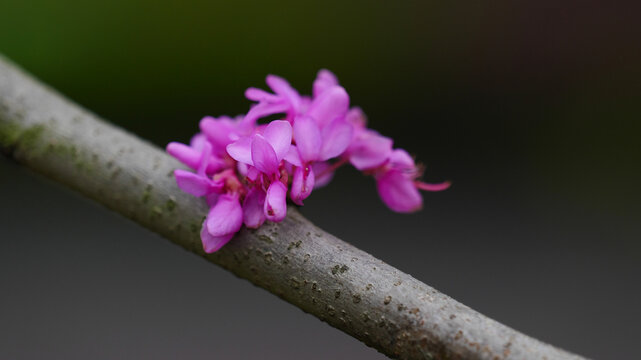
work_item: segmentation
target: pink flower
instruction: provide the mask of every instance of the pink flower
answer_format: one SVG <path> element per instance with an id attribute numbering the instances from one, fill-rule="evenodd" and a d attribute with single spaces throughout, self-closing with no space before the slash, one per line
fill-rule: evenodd
<path id="1" fill-rule="evenodd" d="M 337 77 L 330 71 L 325 69 L 321 69 L 318 73 L 316 78 L 313 84 L 313 94 L 314 98 L 319 96 L 326 90 L 330 88 L 339 84 Z"/>
<path id="2" fill-rule="evenodd" d="M 290 86 L 288 82 L 282 78 L 274 75 L 267 75 L 266 82 L 275 94 L 269 93 L 261 89 L 251 87 L 246 90 L 245 94 L 248 99 L 259 103 L 253 106 L 242 121 L 247 124 L 255 124 L 256 120 L 262 117 L 280 113 L 287 113 L 287 120 L 292 120 L 300 110 L 303 103 L 302 98 L 296 90 Z"/>
<path id="3" fill-rule="evenodd" d="M 259 173 L 254 172 L 250 173 L 252 169 L 248 170 L 248 177 L 253 179 L 256 184 L 266 188 L 266 197 L 264 203 L 264 211 L 266 218 L 272 221 L 282 221 L 286 214 L 286 198 L 287 186 L 281 182 L 281 161 L 288 152 L 291 145 L 292 133 L 291 125 L 286 121 L 279 120 L 270 122 L 265 128 L 263 134 L 255 134 L 249 137 L 242 138 L 227 146 L 227 151 L 232 158 L 247 165 L 252 166 Z"/>
<path id="4" fill-rule="evenodd" d="M 268 75 L 266 79 L 267 84 L 274 91 L 274 95 L 258 88 L 249 88 L 245 94 L 248 99 L 259 102 L 252 107 L 243 120 L 244 124 L 255 124 L 257 119 L 274 114 L 285 113 L 287 121 L 292 122 L 298 116 L 304 115 L 313 118 L 322 126 L 346 114 L 349 106 L 349 97 L 345 89 L 338 85 L 336 77 L 330 72 L 322 69 L 314 83 L 314 98 L 310 102 L 306 97 L 301 97 L 297 91 L 291 87 L 287 81 L 275 75 Z"/>
<path id="5" fill-rule="evenodd" d="M 392 150 L 393 140 L 383 136 L 374 130 L 366 129 L 361 129 L 356 132 L 355 137 L 346 152 L 346 155 L 353 166 L 359 170 L 368 170 L 380 166 L 388 160 L 392 154 Z"/>
<path id="6" fill-rule="evenodd" d="M 267 219 L 271 221 L 278 222 L 282 221 L 286 215 L 286 204 L 287 186 L 280 181 L 276 181 L 271 184 L 268 189 L 266 194 L 264 206 L 264 212 Z"/>
<path id="7" fill-rule="evenodd" d="M 176 142 L 172 142 L 167 145 L 167 152 L 182 163 L 195 170 L 199 168 L 204 159 L 203 147 L 208 143 L 204 135 L 200 134 L 196 134 L 191 140 L 189 145 Z M 224 161 L 208 152 L 206 156 L 207 158 L 207 165 L 205 171 L 206 173 L 211 174 L 222 169 L 225 165 Z"/>
<path id="8" fill-rule="evenodd" d="M 403 213 L 416 211 L 422 208 L 422 197 L 418 189 L 430 191 L 438 191 L 447 189 L 450 185 L 448 181 L 440 184 L 429 184 L 416 181 L 419 174 L 414 162 L 410 155 L 404 150 L 400 149 L 396 149 L 391 154 L 388 162 L 378 170 L 375 176 L 380 197 L 387 206 L 394 211 Z"/>
<path id="9" fill-rule="evenodd" d="M 349 106 L 349 96 L 343 87 L 336 85 L 326 89 L 313 99 L 304 115 L 314 119 L 318 124 L 322 128 L 338 118 L 343 118 L 347 113 Z"/>
<path id="10" fill-rule="evenodd" d="M 217 251 L 231 239 L 241 228 L 243 221 L 243 211 L 241 207 L 237 196 L 225 194 L 219 197 L 217 202 L 210 210 L 207 217 L 204 222 L 201 232 L 201 237 L 205 252 L 210 253 Z"/>
<path id="11" fill-rule="evenodd" d="M 290 148 L 292 136 L 292 128 L 288 121 L 276 120 L 267 125 L 262 134 L 256 133 L 251 136 L 242 138 L 232 143 L 227 146 L 227 151 L 230 156 L 237 161 L 253 166 L 261 172 L 271 177 L 278 174 L 280 161 L 284 158 Z"/>
<path id="12" fill-rule="evenodd" d="M 184 191 L 195 196 L 199 197 L 218 192 L 222 189 L 223 183 L 219 181 L 214 181 L 207 175 L 207 171 L 212 168 L 210 164 L 212 160 L 217 160 L 212 154 L 212 147 L 208 142 L 204 141 L 202 145 L 196 144 L 201 148 L 198 154 L 194 148 L 175 143 L 168 144 L 168 151 L 177 155 L 176 157 L 184 156 L 198 171 L 195 173 L 179 169 L 175 170 L 174 173 L 178 186 Z"/>
<path id="13" fill-rule="evenodd" d="M 201 238 L 204 250 L 209 253 L 216 251 L 232 238 L 242 224 L 243 213 L 238 200 L 240 194 L 239 183 L 234 173 L 227 170 L 221 171 L 212 178 L 206 173 L 211 160 L 218 160 L 212 153 L 212 145 L 207 141 L 200 142 L 203 137 L 195 137 L 197 143 L 189 148 L 170 144 L 167 151 L 171 147 L 173 153 L 187 158 L 198 171 L 194 173 L 179 169 L 174 171 L 177 185 L 184 191 L 198 197 L 207 196 L 208 202 L 212 207 L 203 225 L 201 232 Z M 197 163 L 196 156 L 191 153 L 201 147 Z"/>
<path id="14" fill-rule="evenodd" d="M 302 205 L 302 201 L 310 195 L 315 183 L 315 177 L 313 163 L 323 161 L 339 156 L 348 146 L 352 138 L 352 126 L 345 121 L 344 118 L 337 117 L 329 124 L 321 129 L 318 123 L 312 117 L 300 117 L 295 120 L 294 127 L 294 138 L 297 144 L 291 147 L 289 152 L 286 157 L 287 161 L 296 166 L 293 176 L 291 198 L 297 204 Z"/>
<path id="15" fill-rule="evenodd" d="M 248 228 L 258 228 L 263 224 L 266 218 L 264 207 L 266 195 L 265 191 L 259 187 L 253 187 L 246 196 L 243 203 L 243 212 L 244 216 L 243 221 Z"/>
<path id="16" fill-rule="evenodd" d="M 183 191 L 198 197 L 204 197 L 211 208 L 202 226 L 201 235 L 204 250 L 209 253 L 219 250 L 238 232 L 243 224 L 250 228 L 258 228 L 267 220 L 278 222 L 285 218 L 287 210 L 286 200 L 288 191 L 293 202 L 302 205 L 313 189 L 327 184 L 332 178 L 335 170 L 348 163 L 367 174 L 375 177 L 379 194 L 384 203 L 393 210 L 399 212 L 411 212 L 422 208 L 422 198 L 419 190 L 437 191 L 449 188 L 449 183 L 429 184 L 416 180 L 421 173 L 408 153 L 400 149 L 393 150 L 393 140 L 367 128 L 365 114 L 358 108 L 350 108 L 350 99 L 344 88 L 340 86 L 337 77 L 327 70 L 320 70 L 313 84 L 313 97 L 302 96 L 283 79 L 273 75 L 267 76 L 266 81 L 273 93 L 250 87 L 245 94 L 247 98 L 257 102 L 246 114 L 233 118 L 225 116 L 203 118 L 200 122 L 201 132 L 192 138 L 189 145 L 172 142 L 166 147 L 169 153 L 196 172 L 179 169 L 174 172 L 177 184 Z M 275 114 L 284 114 L 284 120 L 273 121 L 266 125 L 259 125 L 256 120 Z"/>
<path id="17" fill-rule="evenodd" d="M 214 153 L 222 157 L 227 156 L 226 149 L 227 145 L 237 140 L 241 137 L 250 135 L 254 130 L 254 126 L 243 122 L 243 116 L 239 116 L 233 119 L 231 117 L 223 116 L 216 118 L 208 116 L 202 119 L 199 124 L 201 131 L 213 146 Z"/>
<path id="18" fill-rule="evenodd" d="M 377 132 L 366 127 L 367 120 L 364 114 L 360 108 L 356 107 L 349 110 L 345 118 L 348 123 L 352 124 L 354 131 L 353 140 L 343 155 L 353 166 L 359 170 L 366 170 L 378 167 L 386 162 L 392 154 L 392 150 L 393 140 L 387 137 L 382 136 Z"/>

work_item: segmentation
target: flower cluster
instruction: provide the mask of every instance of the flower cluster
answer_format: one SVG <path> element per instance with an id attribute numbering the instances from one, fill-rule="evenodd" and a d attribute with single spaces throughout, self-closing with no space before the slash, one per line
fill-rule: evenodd
<path id="1" fill-rule="evenodd" d="M 189 145 L 173 142 L 167 145 L 167 152 L 195 171 L 175 170 L 177 185 L 184 191 L 198 197 L 205 197 L 211 208 L 202 226 L 201 234 L 204 250 L 209 253 L 216 251 L 226 244 L 242 226 L 257 228 L 267 221 L 280 222 L 286 217 L 288 193 L 292 202 L 301 206 L 313 190 L 330 182 L 336 169 L 348 163 L 366 174 L 375 178 L 380 197 L 387 206 L 397 212 L 412 212 L 421 208 L 423 200 L 418 190 L 437 191 L 446 189 L 450 183 L 430 184 L 419 181 L 421 172 L 410 155 L 404 149 L 394 149 L 392 140 L 366 127 L 366 118 L 359 108 L 350 106 L 348 93 L 339 84 L 335 75 L 326 70 L 321 70 L 314 82 L 312 96 L 302 96 L 283 79 L 273 75 L 267 76 L 266 82 L 272 92 L 256 88 L 248 88 L 244 95 L 255 103 L 246 114 L 233 118 L 224 116 L 203 118 L 200 123 L 200 132 L 192 138 Z M 283 114 L 282 119 L 260 124 L 259 119 Z"/>

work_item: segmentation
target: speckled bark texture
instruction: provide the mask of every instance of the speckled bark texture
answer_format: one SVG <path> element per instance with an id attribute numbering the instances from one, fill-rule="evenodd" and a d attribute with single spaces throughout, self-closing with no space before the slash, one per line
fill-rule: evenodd
<path id="1" fill-rule="evenodd" d="M 176 185 L 171 171 L 182 166 L 157 147 L 105 122 L 43 85 L 0 57 L 0 147 L 6 155 L 42 174 L 74 189 L 193 252 L 274 294 L 391 357 L 403 359 L 579 359 L 579 357 L 533 339 L 486 317 L 389 265 L 317 228 L 291 207 L 284 222 L 278 224 L 268 223 L 256 231 L 243 230 L 219 252 L 211 255 L 203 253 L 198 232 L 208 209 L 204 201 L 182 193 Z"/>

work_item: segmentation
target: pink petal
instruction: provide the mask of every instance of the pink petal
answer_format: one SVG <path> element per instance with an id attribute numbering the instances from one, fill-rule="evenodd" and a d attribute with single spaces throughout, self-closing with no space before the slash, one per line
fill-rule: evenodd
<path id="1" fill-rule="evenodd" d="M 295 166 L 290 163 L 286 161 L 284 161 L 283 164 L 284 171 L 286 172 L 288 176 L 292 176 L 290 175 L 293 174 L 293 173 Z"/>
<path id="2" fill-rule="evenodd" d="M 228 154 L 235 160 L 249 165 L 253 165 L 251 154 L 252 137 L 244 137 L 231 144 L 227 145 L 226 149 Z"/>
<path id="3" fill-rule="evenodd" d="M 214 207 L 211 208 L 207 217 L 206 224 L 207 230 L 210 235 L 217 237 L 236 233 L 241 228 L 243 219 L 243 212 L 241 206 L 237 197 L 231 195 L 225 194 L 220 196 Z"/>
<path id="4" fill-rule="evenodd" d="M 288 121 L 276 120 L 269 123 L 266 127 L 263 133 L 264 138 L 267 140 L 274 150 L 279 161 L 282 160 L 287 153 L 291 144 L 292 138 L 292 129 L 291 125 Z"/>
<path id="5" fill-rule="evenodd" d="M 295 166 L 302 166 L 302 162 L 298 149 L 295 145 L 291 145 L 288 152 L 285 156 L 284 159 L 291 164 Z"/>
<path id="6" fill-rule="evenodd" d="M 300 157 L 303 162 L 315 161 L 318 157 L 321 149 L 322 140 L 319 127 L 313 119 L 309 117 L 297 117 L 294 123 L 294 136 Z"/>
<path id="7" fill-rule="evenodd" d="M 244 122 L 245 115 L 238 115 L 234 120 L 235 127 L 236 133 L 231 136 L 234 142 L 241 137 L 250 136 L 254 131 L 256 127 L 256 122 Z"/>
<path id="8" fill-rule="evenodd" d="M 328 184 L 332 180 L 334 175 L 334 171 L 330 171 L 331 164 L 327 162 L 315 162 L 312 166 L 315 176 L 315 180 L 314 189 L 319 188 L 324 186 Z"/>
<path id="9" fill-rule="evenodd" d="M 281 99 L 278 96 L 270 93 L 264 90 L 252 87 L 250 87 L 245 91 L 245 95 L 247 99 L 254 101 L 260 102 L 264 101 L 271 102 L 273 103 Z"/>
<path id="10" fill-rule="evenodd" d="M 353 126 L 342 119 L 337 118 L 324 128 L 322 132 L 322 147 L 320 153 L 320 160 L 327 160 L 338 156 L 346 150 L 352 140 L 353 130 Z"/>
<path id="11" fill-rule="evenodd" d="M 326 90 L 331 87 L 339 84 L 338 80 L 334 74 L 330 71 L 325 69 L 321 69 L 318 74 L 313 84 L 313 96 L 317 97 Z"/>
<path id="12" fill-rule="evenodd" d="M 333 86 L 322 93 L 319 97 L 314 99 L 306 114 L 307 115 L 313 118 L 322 126 L 328 123 L 338 117 L 344 116 L 347 112 L 349 105 L 349 97 L 346 91 L 340 86 Z"/>
<path id="13" fill-rule="evenodd" d="M 277 173 L 279 161 L 273 148 L 269 143 L 262 135 L 257 134 L 252 137 L 251 150 L 251 155 L 254 166 L 262 172 L 269 175 Z"/>
<path id="14" fill-rule="evenodd" d="M 218 191 L 222 188 L 223 183 L 217 183 L 207 178 L 207 177 L 183 170 L 175 170 L 174 173 L 178 187 L 185 192 L 198 197 L 203 196 Z"/>
<path id="15" fill-rule="evenodd" d="M 202 144 L 200 164 L 196 172 L 200 175 L 205 175 L 207 168 L 208 167 L 210 162 L 215 161 L 215 158 L 213 157 L 212 150 L 212 145 L 207 141 L 206 141 Z"/>
<path id="16" fill-rule="evenodd" d="M 415 169 L 415 164 L 414 159 L 405 150 L 401 149 L 394 149 L 390 155 L 389 159 L 392 166 L 399 169 Z"/>
<path id="17" fill-rule="evenodd" d="M 247 170 L 247 174 L 246 176 L 249 180 L 254 182 L 258 179 L 261 174 L 261 173 L 259 170 L 252 166 Z"/>
<path id="18" fill-rule="evenodd" d="M 290 196 L 293 202 L 299 205 L 303 205 L 303 200 L 307 198 L 311 193 L 314 188 L 315 178 L 312 166 L 308 165 L 304 167 L 297 167 L 294 172 L 291 188 L 291 192 Z"/>
<path id="19" fill-rule="evenodd" d="M 264 212 L 268 220 L 275 222 L 280 222 L 285 218 L 286 214 L 286 197 L 287 187 L 283 183 L 276 181 L 271 184 L 268 188 L 264 205 Z"/>
<path id="20" fill-rule="evenodd" d="M 194 149 L 184 144 L 175 142 L 172 142 L 167 145 L 167 152 L 172 156 L 181 162 L 193 169 L 197 169 L 199 166 L 201 156 L 200 151 Z"/>
<path id="21" fill-rule="evenodd" d="M 202 132 L 219 148 L 223 148 L 233 141 L 232 136 L 235 132 L 235 124 L 229 119 L 220 119 L 218 120 L 212 117 L 205 117 L 200 121 L 199 126 Z"/>
<path id="22" fill-rule="evenodd" d="M 370 169 L 381 165 L 391 156 L 393 142 L 390 138 L 384 137 L 372 130 L 367 130 L 361 134 L 360 138 L 354 140 L 347 150 L 349 154 L 349 159 L 353 166 L 360 170 Z"/>
<path id="23" fill-rule="evenodd" d="M 257 119 L 267 116 L 280 113 L 285 113 L 290 109 L 290 105 L 284 101 L 280 101 L 276 103 L 261 102 L 251 108 L 242 121 L 243 125 L 248 124 L 255 124 Z"/>
<path id="24" fill-rule="evenodd" d="M 268 75 L 266 78 L 266 82 L 271 89 L 277 94 L 282 96 L 287 100 L 294 110 L 298 110 L 300 106 L 300 96 L 298 92 L 284 79 L 278 76 L 274 75 Z"/>
<path id="25" fill-rule="evenodd" d="M 172 142 L 168 144 L 166 149 L 168 153 L 182 163 L 195 170 L 199 168 L 202 156 L 201 151 L 196 150 L 193 148 L 184 144 L 175 142 Z M 220 169 L 223 165 L 222 160 L 215 158 L 211 158 L 207 167 L 207 173 L 213 173 Z"/>
<path id="26" fill-rule="evenodd" d="M 299 114 L 305 114 L 309 108 L 312 102 L 312 98 L 309 96 L 302 96 L 301 99 L 301 103 L 299 111 Z"/>
<path id="27" fill-rule="evenodd" d="M 345 117 L 345 120 L 349 123 L 353 125 L 358 128 L 365 128 L 366 126 L 367 120 L 366 116 L 360 107 L 352 107 L 347 113 Z"/>
<path id="28" fill-rule="evenodd" d="M 235 233 L 233 233 L 221 236 L 213 236 L 207 231 L 207 227 L 203 224 L 200 235 L 201 235 L 201 239 L 203 246 L 204 251 L 207 253 L 212 253 L 219 250 L 223 246 L 232 239 Z"/>
<path id="29" fill-rule="evenodd" d="M 195 150 L 200 151 L 203 149 L 204 145 L 207 141 L 205 134 L 199 133 L 198 133 L 191 138 L 189 146 Z"/>
<path id="30" fill-rule="evenodd" d="M 261 226 L 264 222 L 266 218 L 264 211 L 264 205 L 266 194 L 262 189 L 255 187 L 250 190 L 246 196 L 243 203 L 243 207 L 244 223 L 248 228 L 257 228 Z"/>
<path id="31" fill-rule="evenodd" d="M 207 203 L 210 208 L 214 206 L 217 202 L 219 197 L 220 197 L 220 194 L 214 193 L 212 193 L 205 196 L 205 199 Z"/>
<path id="32" fill-rule="evenodd" d="M 417 211 L 422 207 L 422 198 L 411 179 L 406 177 L 399 171 L 392 170 L 386 172 L 381 175 L 377 176 L 377 187 L 380 197 L 387 206 L 394 211 L 405 213 Z"/>

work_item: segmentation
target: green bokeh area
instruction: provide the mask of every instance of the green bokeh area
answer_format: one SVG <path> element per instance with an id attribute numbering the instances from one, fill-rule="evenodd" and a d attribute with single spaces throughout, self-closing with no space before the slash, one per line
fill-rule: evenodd
<path id="1" fill-rule="evenodd" d="M 399 64 L 416 63 L 428 47 L 414 48 L 407 41 L 417 42 L 426 32 L 412 31 L 416 23 L 401 21 L 391 24 L 396 27 L 404 23 L 402 28 L 389 28 L 390 5 L 367 3 L 343 5 L 324 2 L 312 3 L 295 2 L 275 4 L 268 2 L 239 3 L 194 2 L 190 3 L 145 1 L 119 1 L 89 4 L 78 1 L 30 1 L 5 4 L 0 18 L 3 28 L 0 42 L 4 52 L 28 69 L 82 103 L 117 122 L 127 118 L 128 127 L 159 137 L 165 132 L 148 123 L 176 126 L 172 121 L 179 117 L 192 122 L 205 113 L 245 112 L 249 104 L 242 96 L 244 89 L 251 85 L 261 85 L 266 73 L 277 73 L 287 77 L 296 86 L 308 91 L 316 71 L 324 66 L 340 74 L 354 73 L 354 78 L 344 77 L 354 90 L 372 88 L 396 78 Z M 407 9 L 397 9 L 399 18 Z M 413 34 L 413 39 L 398 39 Z M 399 86 L 404 83 L 398 79 L 395 83 Z"/>

